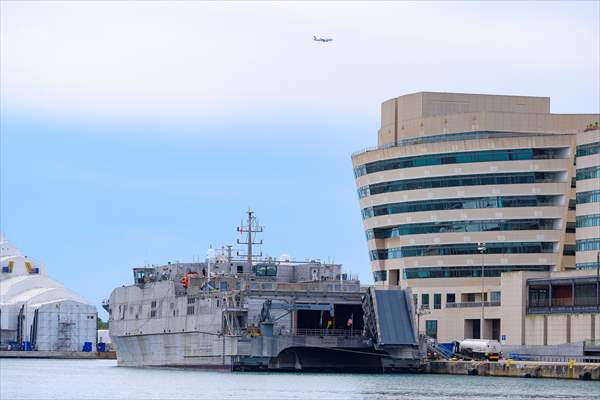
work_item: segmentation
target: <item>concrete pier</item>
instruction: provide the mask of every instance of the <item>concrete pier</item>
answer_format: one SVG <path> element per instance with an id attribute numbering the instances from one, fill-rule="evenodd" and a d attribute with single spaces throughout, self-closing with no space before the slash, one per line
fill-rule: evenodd
<path id="1" fill-rule="evenodd" d="M 116 359 L 116 352 L 113 351 L 100 353 L 96 352 L 61 352 L 39 351 L 0 351 L 0 358 L 34 358 L 57 359 Z"/>
<path id="2" fill-rule="evenodd" d="M 436 374 L 468 375 L 491 376 L 520 377 L 529 378 L 554 378 L 567 379 L 600 380 L 600 363 L 553 362 L 541 362 L 504 360 L 499 362 L 453 361 L 432 361 L 427 364 L 426 372 Z"/>

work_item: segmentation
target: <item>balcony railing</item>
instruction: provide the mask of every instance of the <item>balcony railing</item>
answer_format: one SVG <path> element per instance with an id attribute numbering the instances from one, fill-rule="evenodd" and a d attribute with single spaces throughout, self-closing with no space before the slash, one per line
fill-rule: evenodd
<path id="1" fill-rule="evenodd" d="M 446 306 L 448 308 L 470 308 L 481 307 L 483 303 L 479 302 L 464 302 L 460 303 L 447 303 Z M 488 301 L 484 302 L 484 307 L 496 307 L 501 306 L 501 302 L 499 301 Z"/>

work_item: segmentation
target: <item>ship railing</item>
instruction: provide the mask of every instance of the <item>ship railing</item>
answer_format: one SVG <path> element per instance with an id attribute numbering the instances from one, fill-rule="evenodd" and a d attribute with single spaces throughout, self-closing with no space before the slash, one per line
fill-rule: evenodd
<path id="1" fill-rule="evenodd" d="M 326 336 L 347 337 L 355 337 L 362 336 L 362 330 L 356 329 L 357 330 L 343 329 L 297 329 L 293 336 L 317 336 L 322 337 Z"/>
<path id="2" fill-rule="evenodd" d="M 250 290 L 273 291 L 297 291 L 320 292 L 324 291 L 337 292 L 356 292 L 360 291 L 360 284 L 355 281 L 344 282 L 340 283 L 339 281 L 329 281 L 314 281 L 297 283 L 267 282 L 252 282 L 245 288 Z"/>

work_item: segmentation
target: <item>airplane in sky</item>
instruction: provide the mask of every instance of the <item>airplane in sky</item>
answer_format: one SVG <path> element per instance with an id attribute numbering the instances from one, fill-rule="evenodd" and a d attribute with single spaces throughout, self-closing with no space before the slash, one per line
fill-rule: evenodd
<path id="1" fill-rule="evenodd" d="M 325 42 L 323 43 L 329 42 L 334 40 L 331 38 L 319 38 L 315 36 L 313 36 L 313 40 L 316 41 Z"/>

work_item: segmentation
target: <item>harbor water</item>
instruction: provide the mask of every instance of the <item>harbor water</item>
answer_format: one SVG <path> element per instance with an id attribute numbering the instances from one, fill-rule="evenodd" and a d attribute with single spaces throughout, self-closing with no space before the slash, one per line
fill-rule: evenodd
<path id="1" fill-rule="evenodd" d="M 174 369 L 134 368 L 117 367 L 114 360 L 56 360 L 34 359 L 0 359 L 0 399 L 56 400 L 79 399 L 128 399 L 132 400 L 219 399 L 269 400 L 296 399 L 342 400 L 363 399 L 384 400 L 403 399 L 600 399 L 600 382 L 571 380 L 537 379 L 415 374 L 388 375 L 285 373 L 237 373 Z"/>

